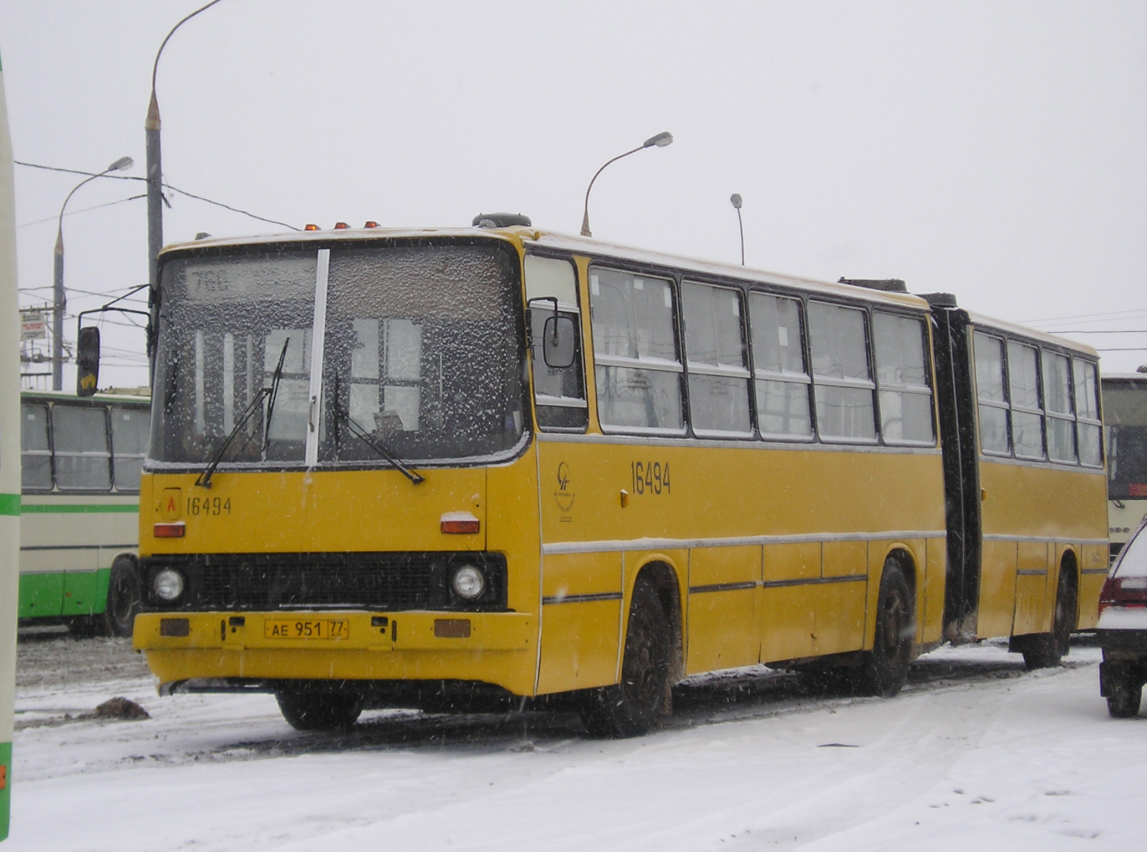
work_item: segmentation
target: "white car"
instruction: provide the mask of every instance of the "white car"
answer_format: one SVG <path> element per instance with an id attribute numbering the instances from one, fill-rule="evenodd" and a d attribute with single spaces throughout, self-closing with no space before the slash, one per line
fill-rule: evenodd
<path id="1" fill-rule="evenodd" d="M 1100 691 L 1107 701 L 1110 715 L 1119 718 L 1136 716 L 1139 711 L 1143 684 L 1147 681 L 1147 533 L 1146 522 L 1139 528 L 1121 551 L 1109 573 L 1100 596 L 1097 631 L 1103 650 L 1103 661 L 1100 666 Z"/>

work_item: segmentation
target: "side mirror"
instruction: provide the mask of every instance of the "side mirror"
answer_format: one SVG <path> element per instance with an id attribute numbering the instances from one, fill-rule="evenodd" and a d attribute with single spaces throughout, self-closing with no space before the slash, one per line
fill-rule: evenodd
<path id="1" fill-rule="evenodd" d="M 543 357 L 547 366 L 556 369 L 567 369 L 573 364 L 575 355 L 576 328 L 572 317 L 565 315 L 549 316 L 545 323 L 543 335 Z"/>
<path id="2" fill-rule="evenodd" d="M 77 347 L 77 395 L 82 397 L 94 395 L 98 386 L 100 351 L 100 335 L 98 327 L 90 326 L 79 329 Z"/>

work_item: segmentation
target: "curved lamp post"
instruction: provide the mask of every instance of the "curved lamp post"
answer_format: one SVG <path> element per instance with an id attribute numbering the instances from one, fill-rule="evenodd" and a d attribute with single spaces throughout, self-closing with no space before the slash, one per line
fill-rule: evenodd
<path id="1" fill-rule="evenodd" d="M 113 171 L 121 171 L 131 168 L 134 163 L 132 158 L 125 156 L 115 161 L 104 170 L 86 178 L 74 187 L 65 199 L 59 213 L 57 238 L 54 250 L 54 286 L 52 368 L 53 390 L 62 391 L 63 338 L 63 321 L 66 305 L 66 296 L 64 286 L 64 247 L 62 235 L 62 221 L 68 203 L 77 190 L 86 184 Z"/>
<path id="2" fill-rule="evenodd" d="M 157 52 L 153 66 L 151 93 L 147 117 L 145 121 L 148 236 L 149 303 L 154 304 L 154 295 L 158 285 L 157 274 L 157 257 L 163 243 L 162 206 L 163 202 L 162 191 L 161 147 L 160 139 L 161 121 L 156 92 L 156 79 L 160 57 L 169 40 L 181 25 L 212 6 L 216 5 L 221 0 L 213 0 L 183 18 L 168 32 Z"/>
<path id="3" fill-rule="evenodd" d="M 664 147 L 672 143 L 673 139 L 672 134 L 668 132 L 662 132 L 646 140 L 641 146 L 640 146 L 617 156 L 609 160 L 598 169 L 591 180 L 586 193 L 581 235 L 588 237 L 592 236 L 590 228 L 588 212 L 588 201 L 592 187 L 598 176 L 607 166 L 618 160 L 649 147 Z"/>
<path id="4" fill-rule="evenodd" d="M 741 265 L 745 266 L 744 249 L 744 245 L 743 224 L 741 215 L 742 199 L 741 194 L 735 193 L 730 196 L 730 202 L 737 212 L 740 234 L 741 260 Z"/>

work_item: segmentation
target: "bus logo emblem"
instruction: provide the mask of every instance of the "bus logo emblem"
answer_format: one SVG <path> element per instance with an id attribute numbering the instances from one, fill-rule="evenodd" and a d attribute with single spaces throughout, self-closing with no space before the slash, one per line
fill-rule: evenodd
<path id="1" fill-rule="evenodd" d="M 554 494 L 556 503 L 561 512 L 559 522 L 569 522 L 573 520 L 570 514 L 575 497 L 574 493 L 569 490 L 570 478 L 570 472 L 567 463 L 562 462 L 558 465 L 557 472 L 558 489 Z"/>

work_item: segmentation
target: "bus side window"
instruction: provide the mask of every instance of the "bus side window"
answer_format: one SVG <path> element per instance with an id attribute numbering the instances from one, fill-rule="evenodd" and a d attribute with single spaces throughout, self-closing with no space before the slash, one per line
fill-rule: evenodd
<path id="1" fill-rule="evenodd" d="M 685 326 L 685 346 L 688 369 L 691 421 L 696 434 L 751 436 L 752 432 L 749 403 L 749 377 L 742 324 L 741 298 L 739 291 L 688 282 L 682 284 L 682 310 Z"/>
<path id="2" fill-rule="evenodd" d="M 1068 356 L 1044 350 L 1043 355 L 1043 377 L 1045 396 L 1048 454 L 1051 461 L 1074 462 L 1076 458 L 1074 427 L 1071 396 L 1071 381 Z"/>
<path id="3" fill-rule="evenodd" d="M 1040 400 L 1038 353 L 1034 347 L 1014 341 L 1008 341 L 1007 348 L 1009 388 L 1009 398 L 1012 409 L 1012 428 L 1013 444 L 1017 458 L 1044 459 L 1042 406 Z"/>
<path id="4" fill-rule="evenodd" d="M 589 275 L 596 386 L 599 417 L 603 426 L 622 431 L 658 432 L 680 435 L 684 433 L 681 379 L 683 369 L 678 356 L 672 287 L 670 281 L 618 270 L 591 267 Z"/>
<path id="5" fill-rule="evenodd" d="M 106 411 L 103 407 L 84 407 L 60 404 L 55 404 L 51 411 L 57 486 L 61 489 L 94 490 L 111 490 L 110 457 L 107 428 Z"/>
<path id="6" fill-rule="evenodd" d="M 823 439 L 875 441 L 874 384 L 869 373 L 865 329 L 865 311 L 811 300 L 809 304 L 809 321 L 818 432 Z"/>
<path id="7" fill-rule="evenodd" d="M 1098 396 L 1097 369 L 1094 363 L 1075 358 L 1073 363 L 1075 410 L 1076 414 L 1079 457 L 1084 465 L 1098 466 L 1102 464 L 1101 440 L 1102 430 L 1099 413 Z"/>
<path id="8" fill-rule="evenodd" d="M 532 345 L 532 363 L 537 426 L 544 431 L 569 431 L 584 432 L 588 425 L 588 405 L 586 399 L 582 353 L 580 314 L 574 266 L 569 261 L 530 255 L 525 257 L 525 270 L 527 301 L 539 299 L 529 305 L 530 338 Z M 554 367 L 547 364 L 544 357 L 543 337 L 547 321 L 555 314 L 553 298 L 557 300 L 558 315 L 570 318 L 574 326 L 574 356 L 569 367 Z"/>
<path id="9" fill-rule="evenodd" d="M 112 406 L 110 410 L 111 415 L 114 481 L 117 491 L 139 492 L 143 459 L 147 448 L 149 419 L 149 413 L 147 409 Z"/>
<path id="10" fill-rule="evenodd" d="M 47 405 L 22 404 L 21 430 L 22 488 L 26 490 L 52 490 L 51 466 L 51 455 L 48 434 L 48 416 Z"/>
<path id="11" fill-rule="evenodd" d="M 981 452 L 1006 455 L 1010 452 L 1008 425 L 1008 406 L 1004 380 L 1003 340 L 976 331 L 973 336 Z"/>
<path id="12" fill-rule="evenodd" d="M 927 360 L 925 354 L 925 329 L 922 320 L 878 311 L 874 313 L 874 347 L 883 437 L 887 443 L 935 444 L 932 410 L 932 394 L 928 383 Z"/>
<path id="13" fill-rule="evenodd" d="M 760 430 L 763 436 L 790 436 L 810 438 L 812 434 L 809 400 L 810 379 L 806 365 L 802 340 L 802 313 L 800 300 L 753 291 L 749 297 L 756 403 Z"/>

